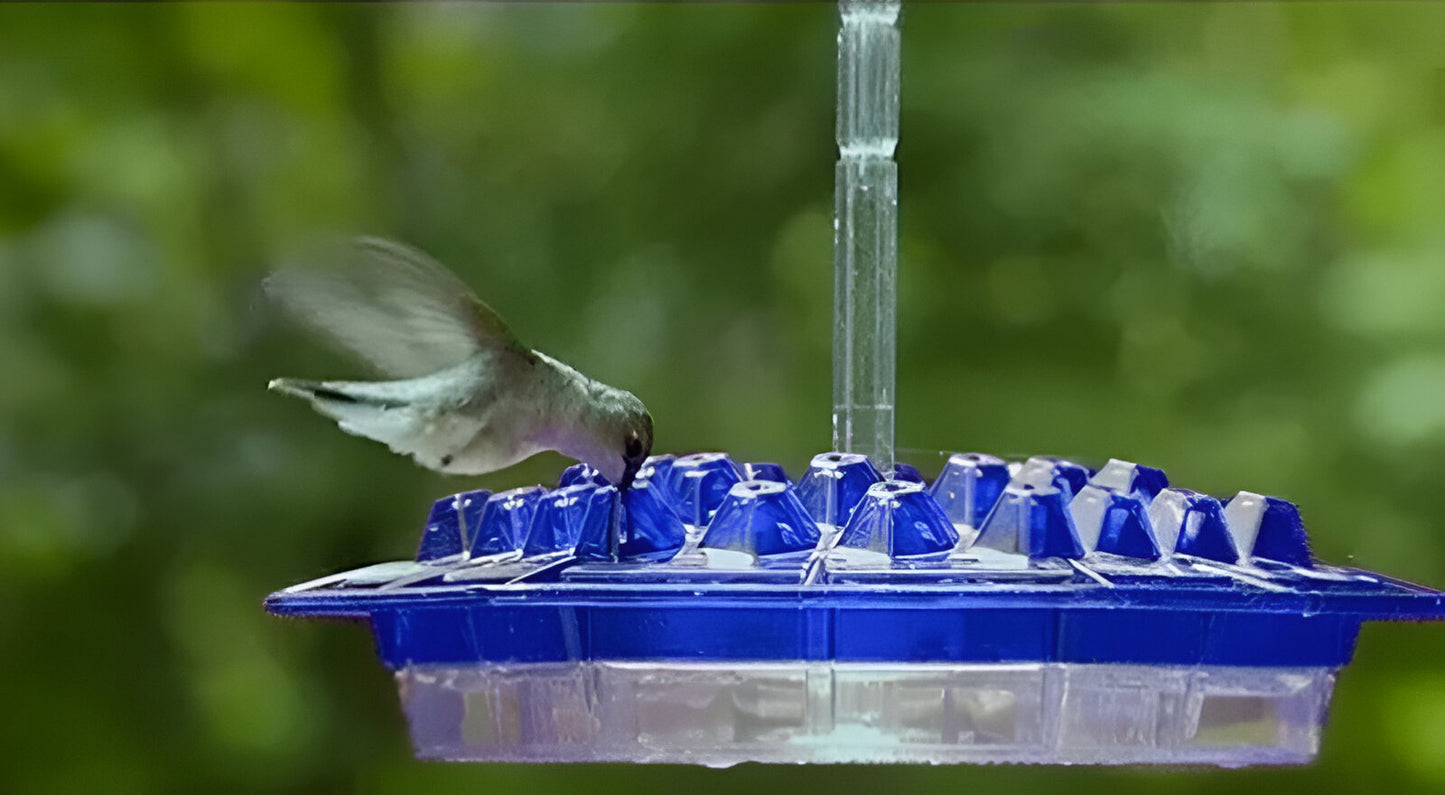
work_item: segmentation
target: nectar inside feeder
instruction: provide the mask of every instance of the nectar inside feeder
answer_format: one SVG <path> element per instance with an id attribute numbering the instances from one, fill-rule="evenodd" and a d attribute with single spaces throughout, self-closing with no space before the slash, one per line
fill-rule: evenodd
<path id="1" fill-rule="evenodd" d="M 897 762 L 925 763 L 1271 764 L 1307 762 L 1319 749 L 1331 692 L 1364 620 L 1445 620 L 1445 595 L 1435 590 L 1313 560 L 1298 509 L 1285 500 L 1244 491 L 1227 501 L 1172 486 L 1161 470 L 1113 459 L 1098 470 L 1049 455 L 1012 462 L 979 453 L 956 453 L 933 481 L 893 458 L 894 347 L 899 3 L 843 0 L 839 58 L 833 449 L 817 455 L 795 485 L 777 464 L 739 463 L 722 453 L 652 456 L 623 494 L 585 464 L 564 470 L 557 487 L 465 492 L 434 503 L 415 560 L 366 567 L 287 588 L 266 599 L 273 614 L 367 620 L 382 663 L 394 672 L 418 756 L 432 759 L 517 762 L 796 763 Z"/>

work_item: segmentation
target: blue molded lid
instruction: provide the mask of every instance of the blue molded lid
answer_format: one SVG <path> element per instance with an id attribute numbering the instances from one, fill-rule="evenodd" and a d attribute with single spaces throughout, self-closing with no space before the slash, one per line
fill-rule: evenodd
<path id="1" fill-rule="evenodd" d="M 895 559 L 916 558 L 948 553 L 958 544 L 959 534 L 937 503 L 925 491 L 922 483 L 894 480 L 873 484 L 852 514 L 838 542 L 838 546 L 865 549 L 886 554 Z"/>
<path id="2" fill-rule="evenodd" d="M 1362 619 L 1445 619 L 1445 594 L 1370 573 L 1311 564 L 1298 510 L 1286 501 L 1242 491 L 1226 508 L 1207 495 L 1165 487 L 1147 501 L 1163 473 L 1114 461 L 1074 494 L 1070 477 L 1083 468 L 1048 458 L 1022 465 L 985 518 L 975 546 L 951 545 L 956 530 L 970 537 L 974 529 L 948 516 L 941 500 L 976 513 L 1006 465 L 990 457 L 954 458 L 930 491 L 898 478 L 880 485 L 876 470 L 862 456 L 822 454 L 795 490 L 780 481 L 754 480 L 726 489 L 694 555 L 679 509 L 706 510 L 717 483 L 728 483 L 742 469 L 720 456 L 650 459 L 620 501 L 615 488 L 596 484 L 586 468 L 572 468 L 556 491 L 533 487 L 488 496 L 485 490 L 449 497 L 432 506 L 417 561 L 385 563 L 295 586 L 267 599 L 268 608 L 278 613 L 369 618 L 383 659 L 393 668 L 424 663 L 608 660 L 1022 661 L 1335 666 L 1346 662 Z M 838 532 L 817 526 L 812 510 L 849 522 Z M 1168 568 L 1146 564 L 1174 552 L 1193 558 Z"/>
<path id="3" fill-rule="evenodd" d="M 779 554 L 811 549 L 817 544 L 820 536 L 819 529 L 802 504 L 791 486 L 774 481 L 756 480 L 734 484 L 713 517 L 700 544 L 702 548 L 733 550 L 759 556 Z"/>

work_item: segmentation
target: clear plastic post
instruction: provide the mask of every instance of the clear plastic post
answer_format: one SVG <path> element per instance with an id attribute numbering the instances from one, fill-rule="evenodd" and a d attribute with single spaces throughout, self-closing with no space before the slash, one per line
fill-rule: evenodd
<path id="1" fill-rule="evenodd" d="M 900 69 L 899 1 L 840 0 L 841 24 L 838 41 L 837 141 L 840 153 L 836 174 L 833 438 L 834 450 L 867 454 L 886 476 L 894 465 L 894 419 L 897 245 L 897 166 L 892 157 L 898 141 Z"/>

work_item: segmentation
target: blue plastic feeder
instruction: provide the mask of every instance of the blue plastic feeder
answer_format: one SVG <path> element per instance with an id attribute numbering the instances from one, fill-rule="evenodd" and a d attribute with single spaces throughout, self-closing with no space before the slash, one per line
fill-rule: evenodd
<path id="1" fill-rule="evenodd" d="M 741 465 L 713 453 L 651 459 L 625 495 L 584 466 L 564 471 L 558 487 L 466 492 L 437 501 L 426 520 L 416 561 L 374 566 L 295 586 L 268 597 L 267 608 L 276 614 L 366 619 L 384 664 L 395 671 L 419 757 L 485 761 L 632 761 L 728 765 L 743 762 L 1301 763 L 1318 749 L 1335 674 L 1348 662 L 1362 621 L 1445 618 L 1442 593 L 1362 571 L 1313 562 L 1297 508 L 1281 499 L 1243 492 L 1227 501 L 1171 486 L 1160 470 L 1114 460 L 1097 471 L 1042 456 L 1014 465 L 982 454 L 955 454 L 931 486 L 901 467 L 885 480 L 864 456 L 824 452 L 794 486 L 777 465 Z"/>

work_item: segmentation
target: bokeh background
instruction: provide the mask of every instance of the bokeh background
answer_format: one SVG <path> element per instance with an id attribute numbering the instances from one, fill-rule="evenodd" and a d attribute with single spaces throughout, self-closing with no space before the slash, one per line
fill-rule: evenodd
<path id="1" fill-rule="evenodd" d="M 0 790 L 8 792 L 512 792 L 933 791 L 1065 787 L 1072 792 L 1445 791 L 1445 627 L 1370 625 L 1340 683 L 1319 763 L 1307 769 L 1235 772 L 1021 768 L 735 768 L 456 766 L 413 762 L 393 687 L 361 625 L 283 622 L 260 609 L 269 590 L 359 564 L 410 555 L 429 501 L 465 487 L 551 482 L 565 462 L 549 455 L 475 482 L 433 475 L 263 389 L 273 375 L 358 376 L 363 368 L 312 341 L 259 300 L 258 279 L 289 252 L 332 234 L 371 233 L 407 241 L 454 265 L 529 343 L 644 397 L 657 417 L 659 450 L 717 449 L 800 469 L 829 444 L 834 7 L 815 5 L 0 6 Z M 1445 587 L 1445 5 L 1261 3 L 1242 5 L 910 5 L 904 14 L 898 435 L 905 459 L 936 472 L 942 449 L 1128 458 L 1164 467 L 1178 483 L 1225 496 L 1247 487 L 1301 503 L 1319 556 Z"/>

